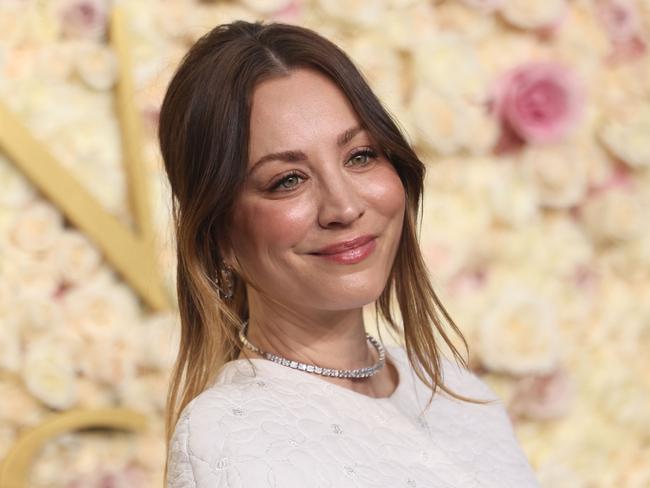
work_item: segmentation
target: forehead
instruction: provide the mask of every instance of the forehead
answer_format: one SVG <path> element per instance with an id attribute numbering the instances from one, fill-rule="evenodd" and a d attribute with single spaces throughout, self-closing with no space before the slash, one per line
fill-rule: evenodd
<path id="1" fill-rule="evenodd" d="M 297 149 L 319 140 L 329 139 L 359 122 L 358 118 L 349 101 L 337 85 L 326 76 L 313 69 L 294 69 L 289 75 L 277 77 L 259 83 L 253 91 L 250 126 L 250 136 L 249 151 L 252 160 L 263 153 L 271 151 Z"/>

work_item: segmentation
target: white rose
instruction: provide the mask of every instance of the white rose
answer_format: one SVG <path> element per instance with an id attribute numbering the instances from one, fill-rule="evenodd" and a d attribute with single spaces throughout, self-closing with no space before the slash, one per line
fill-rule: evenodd
<path id="1" fill-rule="evenodd" d="M 604 145 L 614 154 L 633 168 L 650 167 L 650 103 L 636 103 L 620 107 L 620 112 L 606 118 L 599 132 L 600 138 Z"/>
<path id="2" fill-rule="evenodd" d="M 144 375 L 133 376 L 126 381 L 118 384 L 118 393 L 120 400 L 120 405 L 137 410 L 151 416 L 155 416 L 163 413 L 165 408 L 165 402 L 167 382 L 165 376 L 158 374 L 142 374 Z"/>
<path id="3" fill-rule="evenodd" d="M 402 60 L 396 50 L 380 38 L 373 36 L 364 36 L 352 40 L 346 47 L 347 52 L 364 74 L 373 90 L 384 104 L 393 112 L 402 112 L 404 85 L 404 80 L 402 74 L 404 69 Z"/>
<path id="4" fill-rule="evenodd" d="M 620 243 L 617 245 L 603 249 L 598 256 L 598 262 L 607 273 L 612 273 L 631 282 L 647 282 L 650 278 L 650 229 L 647 229 L 640 237 Z"/>
<path id="5" fill-rule="evenodd" d="M 180 338 L 180 325 L 179 318 L 176 314 L 166 313 L 160 313 L 147 316 L 136 328 L 140 345 L 140 351 L 138 355 L 138 365 L 147 368 L 165 371 L 170 370 L 176 358 L 179 346 Z"/>
<path id="6" fill-rule="evenodd" d="M 35 56 L 34 76 L 45 81 L 50 80 L 55 83 L 67 82 L 72 73 L 73 67 L 72 63 L 75 55 L 74 50 L 66 43 L 49 42 L 42 45 Z"/>
<path id="7" fill-rule="evenodd" d="M 414 135 L 419 143 L 428 146 L 442 156 L 452 155 L 461 150 L 465 141 L 464 124 L 466 120 L 464 110 L 467 106 L 457 99 L 444 96 L 423 86 L 419 86 L 415 90 L 410 102 L 410 115 L 414 125 Z"/>
<path id="8" fill-rule="evenodd" d="M 117 59 L 113 51 L 109 46 L 93 43 L 85 43 L 80 46 L 76 53 L 74 63 L 75 71 L 83 82 L 90 88 L 99 91 L 105 91 L 109 90 L 114 86 L 117 79 L 118 68 Z"/>
<path id="9" fill-rule="evenodd" d="M 449 32 L 453 32 L 460 35 L 464 38 L 473 42 L 479 42 L 487 39 L 498 31 L 499 26 L 494 15 L 485 15 L 489 12 L 489 8 L 483 9 L 477 6 L 476 8 L 470 7 L 459 2 L 444 2 L 435 6 L 436 19 L 435 26 L 440 30 Z M 494 3 L 496 2 L 478 1 L 471 1 L 475 4 L 482 3 L 487 7 L 487 3 Z M 436 35 L 432 31 L 431 35 Z"/>
<path id="10" fill-rule="evenodd" d="M 445 285 L 449 279 L 463 269 L 469 260 L 470 252 L 467 245 L 463 245 L 459 239 L 450 237 L 441 236 L 421 238 L 421 248 L 424 260 L 431 275 L 433 280 L 440 286 Z"/>
<path id="11" fill-rule="evenodd" d="M 487 193 L 487 202 L 496 220 L 512 227 L 516 227 L 535 220 L 539 214 L 537 190 L 528 177 L 510 162 L 505 161 L 501 164 L 493 166 L 494 177 L 490 180 Z"/>
<path id="12" fill-rule="evenodd" d="M 366 0 L 320 0 L 318 6 L 328 15 L 334 19 L 344 24 L 350 24 L 354 25 L 359 24 L 363 27 L 374 27 L 378 25 L 386 8 L 385 2 L 381 0 L 370 2 Z"/>
<path id="13" fill-rule="evenodd" d="M 601 377 L 597 383 L 600 387 L 596 393 L 595 399 L 609 418 L 621 426 L 629 428 L 640 435 L 646 437 L 650 434 L 650 388 L 647 371 L 639 367 L 640 362 L 628 357 L 623 364 L 619 357 L 609 353 L 603 353 L 602 357 L 606 362 L 598 369 Z"/>
<path id="14" fill-rule="evenodd" d="M 541 205 L 553 208 L 567 208 L 578 204 L 585 196 L 587 188 L 588 163 L 574 143 L 562 144 L 526 147 L 523 153 L 521 163 L 535 184 Z"/>
<path id="15" fill-rule="evenodd" d="M 554 25 L 566 14 L 567 10 L 566 0 L 504 0 L 500 10 L 501 14 L 508 22 L 517 27 L 525 29 L 534 29 L 543 28 Z"/>
<path id="16" fill-rule="evenodd" d="M 554 306 L 535 293 L 522 288 L 503 289 L 485 312 L 478 329 L 478 350 L 482 361 L 488 369 L 519 375 L 549 373 L 557 367 L 560 356 L 559 330 L 556 321 Z"/>
<path id="17" fill-rule="evenodd" d="M 594 252 L 591 242 L 568 215 L 547 215 L 542 218 L 519 227 L 513 231 L 501 232 L 493 237 L 493 259 L 507 270 L 522 269 L 539 277 L 552 275 L 565 279 L 573 275 L 579 267 L 591 262 Z M 549 256 L 553 256 L 554 260 L 549 260 Z"/>
<path id="18" fill-rule="evenodd" d="M 19 248 L 27 252 L 38 252 L 48 250 L 57 240 L 62 232 L 63 220 L 61 214 L 52 204 L 39 200 L 31 203 L 17 213 L 15 222 L 13 226 L 9 231 L 12 242 Z"/>
<path id="19" fill-rule="evenodd" d="M 0 336 L 0 371 L 2 369 L 16 373 L 18 372 L 21 366 L 21 359 L 22 353 L 21 348 L 20 333 L 18 325 L 15 319 L 8 310 L 0 310 L 0 322 L 3 326 Z"/>
<path id="20" fill-rule="evenodd" d="M 395 7 L 386 10 L 383 14 L 381 23 L 382 27 L 380 34 L 387 44 L 393 47 L 409 51 L 414 50 L 421 42 L 430 40 L 434 37 L 435 29 L 436 9 L 429 3 L 415 2 L 407 6 Z M 381 54 L 376 58 L 381 59 Z"/>
<path id="21" fill-rule="evenodd" d="M 472 8 L 478 9 L 483 12 L 491 12 L 499 9 L 503 5 L 503 0 L 459 0 L 464 4 Z"/>
<path id="22" fill-rule="evenodd" d="M 128 330 L 132 324 L 138 323 L 140 312 L 138 300 L 133 291 L 124 284 L 117 282 L 113 276 L 98 273 L 89 281 L 68 290 L 63 297 L 63 308 L 66 324 L 84 338 L 91 341 L 111 340 Z"/>
<path id="23" fill-rule="evenodd" d="M 49 407 L 60 410 L 71 408 L 77 402 L 76 375 L 75 370 L 67 350 L 63 344 L 51 343 L 47 338 L 27 345 L 22 371 L 22 376 L 27 390 Z"/>
<path id="24" fill-rule="evenodd" d="M 440 33 L 432 40 L 421 44 L 413 53 L 413 60 L 416 79 L 416 83 L 437 92 L 443 97 L 460 98 L 478 103 L 484 101 L 487 85 L 487 79 L 483 67 L 480 63 L 475 48 L 465 39 L 457 35 Z"/>
<path id="25" fill-rule="evenodd" d="M 497 143 L 500 133 L 500 127 L 497 119 L 489 115 L 483 103 L 469 102 L 464 103 L 464 114 L 465 118 L 464 123 L 466 128 L 463 146 L 471 155 L 478 156 L 490 154 Z"/>
<path id="26" fill-rule="evenodd" d="M 43 255 L 29 254 L 16 246 L 11 242 L 6 242 L 1 245 L 0 262 L 0 270 L 2 274 L 2 279 L 12 286 L 14 290 L 18 290 L 22 293 L 29 293 L 41 297 L 52 296 L 59 287 L 59 281 L 58 268 L 48 254 Z"/>
<path id="27" fill-rule="evenodd" d="M 643 201 L 632 188 L 616 187 L 600 192 L 586 200 L 580 211 L 581 219 L 589 235 L 598 243 L 604 244 L 608 243 L 632 240 L 640 236 L 647 227 L 647 220 L 649 208 L 648 202 Z"/>
<path id="28" fill-rule="evenodd" d="M 38 425 L 49 412 L 47 408 L 38 401 L 24 388 L 22 384 L 10 377 L 5 377 L 0 384 L 0 397 L 4 399 L 0 404 L 0 418 L 5 422 L 18 428 L 28 427 Z"/>
<path id="29" fill-rule="evenodd" d="M 132 329 L 124 329 L 119 332 L 114 330 L 115 336 L 102 339 L 91 340 L 87 342 L 84 353 L 80 359 L 80 369 L 83 376 L 95 382 L 114 387 L 132 379 L 136 372 L 136 365 L 138 350 L 133 337 L 134 333 Z"/>
<path id="30" fill-rule="evenodd" d="M 255 12 L 262 15 L 266 15 L 278 12 L 290 6 L 295 0 L 242 0 L 243 4 Z"/>
<path id="31" fill-rule="evenodd" d="M 469 192 L 465 193 L 461 191 L 444 191 L 425 195 L 423 207 L 423 236 L 429 235 L 440 237 L 448 236 L 463 240 L 481 236 L 489 229 L 491 222 L 491 213 L 484 203 L 482 196 Z"/>
<path id="32" fill-rule="evenodd" d="M 0 4 L 0 32 L 2 32 L 2 42 L 12 47 L 18 45 L 25 40 L 27 36 L 30 17 L 30 10 L 34 9 L 30 3 L 22 1 L 13 1 L 3 0 Z"/>
<path id="33" fill-rule="evenodd" d="M 28 181 L 5 156 L 0 154 L 0 206 L 8 207 L 15 209 L 26 205 L 36 198 L 36 192 L 34 188 Z"/>
<path id="34" fill-rule="evenodd" d="M 55 328 L 55 324 L 63 324 L 63 318 L 60 303 L 50 295 L 27 291 L 22 290 L 13 297 L 13 313 L 20 325 L 21 331 L 40 331 L 51 330 Z"/>
<path id="35" fill-rule="evenodd" d="M 97 248 L 93 245 L 85 235 L 73 229 L 66 229 L 61 235 L 58 241 L 55 249 L 56 259 L 60 266 L 62 276 L 68 283 L 75 284 L 79 284 L 89 279 L 98 269 L 102 261 L 101 255 Z"/>
<path id="36" fill-rule="evenodd" d="M 115 394 L 111 389 L 92 380 L 82 376 L 77 381 L 79 402 L 77 406 L 80 408 L 106 408 L 114 405 L 115 401 Z"/>

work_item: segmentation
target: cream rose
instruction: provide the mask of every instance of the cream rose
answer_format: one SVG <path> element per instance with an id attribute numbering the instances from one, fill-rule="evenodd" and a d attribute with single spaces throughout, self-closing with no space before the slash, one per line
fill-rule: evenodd
<path id="1" fill-rule="evenodd" d="M 99 251 L 89 240 L 85 235 L 76 230 L 66 229 L 61 235 L 57 243 L 55 250 L 57 262 L 60 264 L 61 275 L 68 283 L 75 284 L 82 284 L 97 272 L 102 261 L 102 257 Z"/>
<path id="2" fill-rule="evenodd" d="M 11 242 L 1 243 L 0 266 L 3 280 L 12 286 L 14 290 L 40 297 L 48 297 L 55 293 L 60 283 L 57 264 L 50 257 L 50 253 L 40 254 L 30 254 L 17 247 Z"/>
<path id="3" fill-rule="evenodd" d="M 606 118 L 598 132 L 601 141 L 611 152 L 633 168 L 650 168 L 650 103 L 635 103 L 619 107 L 618 112 Z"/>
<path id="4" fill-rule="evenodd" d="M 383 12 L 381 22 L 382 28 L 380 33 L 383 39 L 392 47 L 410 51 L 415 50 L 420 43 L 430 41 L 434 36 L 434 29 L 431 27 L 435 25 L 437 12 L 437 8 L 426 2 L 411 2 L 410 4 L 399 7 L 395 6 Z M 382 58 L 383 53 L 377 55 L 378 60 Z"/>
<path id="5" fill-rule="evenodd" d="M 382 13 L 386 7 L 385 2 L 381 0 L 370 2 L 366 0 L 320 0 L 318 5 L 328 16 L 344 24 L 359 24 L 365 27 L 371 27 L 376 26 L 382 17 Z"/>
<path id="6" fill-rule="evenodd" d="M 557 367 L 560 356 L 560 337 L 553 304 L 548 302 L 532 291 L 512 288 L 502 290 L 484 314 L 478 328 L 478 350 L 482 362 L 490 370 L 501 371 L 517 375 L 544 374 L 551 372 Z"/>
<path id="7" fill-rule="evenodd" d="M 422 43 L 413 53 L 413 58 L 416 83 L 438 93 L 443 97 L 460 98 L 477 103 L 483 102 L 486 98 L 487 78 L 483 67 L 480 63 L 476 50 L 467 40 L 457 35 L 446 33 L 438 33 L 432 41 Z"/>
<path id="8" fill-rule="evenodd" d="M 508 22 L 517 27 L 525 29 L 540 29 L 555 25 L 560 22 L 567 12 L 567 7 L 566 0 L 503 0 L 500 10 L 501 14 Z"/>
<path id="9" fill-rule="evenodd" d="M 509 402 L 508 409 L 514 416 L 540 420 L 545 420 L 562 418 L 568 414 L 575 395 L 575 387 L 573 379 L 565 368 L 560 368 L 545 375 L 524 377 L 518 382 L 513 395 Z"/>
<path id="10" fill-rule="evenodd" d="M 521 162 L 525 170 L 535 184 L 541 205 L 553 208 L 568 208 L 576 205 L 582 201 L 586 195 L 588 180 L 588 162 L 582 155 L 574 143 L 561 144 L 544 146 L 531 146 L 524 149 Z"/>
<path id="11" fill-rule="evenodd" d="M 49 407 L 60 410 L 71 408 L 77 402 L 76 373 L 69 354 L 64 344 L 51 342 L 45 338 L 27 345 L 22 371 L 22 377 L 27 390 L 33 395 Z"/>
<path id="12" fill-rule="evenodd" d="M 39 423 L 49 414 L 48 409 L 26 390 L 16 375 L 16 381 L 11 377 L 5 377 L 0 384 L 0 397 L 4 399 L 0 404 L 0 417 L 3 421 L 17 428 L 21 428 L 33 426 Z"/>
<path id="13" fill-rule="evenodd" d="M 115 387 L 133 379 L 136 373 L 136 362 L 138 358 L 138 351 L 133 334 L 133 328 L 114 331 L 114 337 L 87 341 L 85 352 L 80 358 L 80 370 L 83 376 L 95 382 L 108 386 Z"/>
<path id="14" fill-rule="evenodd" d="M 90 281 L 70 289 L 63 297 L 63 308 L 66 324 L 78 333 L 85 339 L 94 342 L 111 341 L 123 333 L 134 334 L 130 329 L 131 325 L 139 322 L 140 309 L 137 299 L 132 290 L 125 285 L 117 281 L 111 272 L 106 271 L 94 275 Z"/>
<path id="15" fill-rule="evenodd" d="M 25 206 L 30 202 L 34 200 L 36 196 L 36 192 L 34 188 L 6 157 L 0 154 L 0 206 L 8 207 L 14 209 Z"/>
<path id="16" fill-rule="evenodd" d="M 647 226 L 648 213 L 650 209 L 647 202 L 642 200 L 638 194 L 631 188 L 619 186 L 598 193 L 588 199 L 580 209 L 580 218 L 589 235 L 598 243 L 603 244 L 622 241 L 628 241 L 639 237 Z"/>
<path id="17" fill-rule="evenodd" d="M 410 115 L 413 121 L 416 139 L 422 144 L 426 145 L 441 155 L 446 156 L 452 155 L 460 150 L 464 142 L 463 105 L 460 101 L 445 97 L 422 86 L 417 88 L 410 101 Z"/>
<path id="18" fill-rule="evenodd" d="M 74 63 L 75 71 L 81 80 L 90 88 L 99 91 L 106 91 L 111 89 L 116 82 L 118 69 L 116 56 L 110 47 L 93 43 L 88 43 L 80 46 L 76 53 Z"/>
<path id="19" fill-rule="evenodd" d="M 256 13 L 264 15 L 273 14 L 281 11 L 295 5 L 297 8 L 300 3 L 298 0 L 241 0 L 242 3 Z"/>
<path id="20" fill-rule="evenodd" d="M 496 177 L 491 180 L 487 193 L 488 203 L 497 221 L 516 227 L 535 220 L 539 213 L 539 197 L 537 189 L 531 179 L 516 168 L 514 164 L 505 162 L 501 165 L 495 165 L 494 170 Z"/>
<path id="21" fill-rule="evenodd" d="M 147 316 L 137 328 L 140 351 L 138 355 L 138 365 L 145 368 L 155 369 L 163 371 L 167 371 L 171 370 L 179 346 L 180 336 L 180 327 L 179 318 L 176 314 L 166 313 L 161 313 Z"/>
<path id="22" fill-rule="evenodd" d="M 5 370 L 17 373 L 21 366 L 22 353 L 21 348 L 20 333 L 18 325 L 15 318 L 10 314 L 8 310 L 0 310 L 0 322 L 3 326 L 0 336 L 0 370 Z"/>
<path id="23" fill-rule="evenodd" d="M 17 213 L 15 222 L 13 226 L 9 231 L 11 241 L 19 248 L 27 252 L 36 252 L 45 251 L 52 247 L 57 240 L 62 232 L 63 220 L 61 214 L 52 204 L 41 200 L 34 201 Z"/>
<path id="24" fill-rule="evenodd" d="M 63 318 L 60 303 L 50 295 L 46 294 L 22 291 L 13 297 L 13 314 L 19 321 L 22 332 L 33 331 L 41 331 L 52 330 L 55 324 L 63 324 Z"/>

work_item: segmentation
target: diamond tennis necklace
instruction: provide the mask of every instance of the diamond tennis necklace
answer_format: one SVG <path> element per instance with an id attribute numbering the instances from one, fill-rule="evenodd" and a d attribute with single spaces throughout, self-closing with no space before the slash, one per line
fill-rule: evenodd
<path id="1" fill-rule="evenodd" d="M 263 351 L 254 345 L 250 343 L 246 337 L 246 332 L 248 325 L 248 321 L 245 321 L 239 332 L 239 337 L 245 347 L 269 360 L 285 366 L 304 371 L 333 377 L 346 378 L 366 378 L 374 375 L 385 365 L 385 351 L 383 346 L 376 339 L 366 332 L 367 339 L 376 349 L 379 355 L 378 361 L 371 367 L 360 368 L 351 370 L 345 370 L 329 368 L 324 368 L 314 365 L 287 359 L 271 353 Z"/>

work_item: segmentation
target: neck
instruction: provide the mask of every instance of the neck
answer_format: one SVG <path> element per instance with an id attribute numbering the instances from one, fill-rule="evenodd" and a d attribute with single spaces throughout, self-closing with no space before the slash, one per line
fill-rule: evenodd
<path id="1" fill-rule="evenodd" d="M 249 303 L 250 316 L 246 334 L 248 340 L 262 351 L 272 353 L 284 358 L 327 368 L 346 369 L 353 369 L 371 366 L 377 360 L 378 355 L 366 337 L 362 308 L 342 311 L 298 311 L 293 308 L 289 310 L 270 310 L 256 305 L 255 300 Z M 238 357 L 263 357 L 244 347 Z"/>

